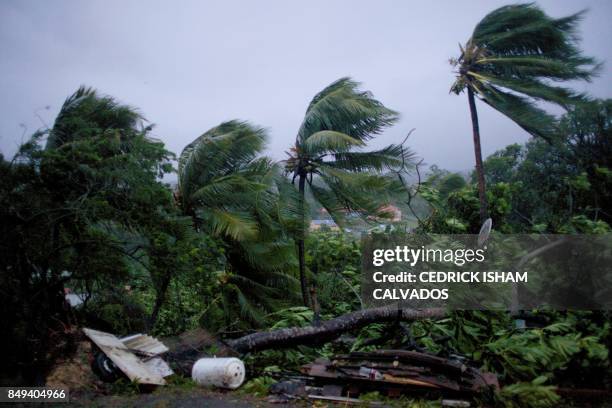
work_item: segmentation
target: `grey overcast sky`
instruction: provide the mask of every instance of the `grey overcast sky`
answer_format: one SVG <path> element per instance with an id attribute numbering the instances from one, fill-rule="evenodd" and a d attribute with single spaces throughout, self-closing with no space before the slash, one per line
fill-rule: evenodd
<path id="1" fill-rule="evenodd" d="M 7 156 L 13 154 L 27 126 L 27 135 L 41 126 L 41 119 L 50 125 L 64 99 L 83 83 L 136 107 L 156 126 L 154 134 L 176 153 L 197 136 L 222 121 L 235 118 L 248 120 L 269 129 L 268 155 L 280 160 L 293 141 L 308 102 L 322 87 L 343 76 L 352 76 L 386 105 L 400 112 L 403 119 L 375 140 L 375 147 L 398 141 L 412 128 L 417 128 L 408 144 L 428 163 L 454 170 L 467 170 L 474 165 L 467 97 L 448 94 L 454 76 L 447 59 L 458 54 L 458 42 L 464 42 L 483 15 L 509 1 L 402 1 L 398 0 L 342 1 L 265 1 L 139 1 L 107 0 L 91 1 L 0 0 L 0 150 Z M 581 25 L 584 52 L 606 62 L 600 77 L 591 83 L 575 86 L 598 97 L 612 97 L 612 0 L 573 1 L 539 1 L 546 13 L 560 17 L 588 7 L 589 11 Z M 479 103 L 484 155 L 513 142 L 527 141 L 527 135 L 512 122 Z"/>

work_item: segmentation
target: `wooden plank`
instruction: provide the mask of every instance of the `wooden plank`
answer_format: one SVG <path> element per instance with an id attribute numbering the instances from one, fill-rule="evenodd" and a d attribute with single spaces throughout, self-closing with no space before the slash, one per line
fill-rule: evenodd
<path id="1" fill-rule="evenodd" d="M 397 384 L 413 385 L 421 387 L 440 388 L 438 385 L 432 384 L 428 382 L 418 380 L 411 378 L 399 377 L 395 377 L 391 375 L 387 374 L 383 374 L 383 379 L 385 381 Z"/>
<path id="2" fill-rule="evenodd" d="M 115 336 L 109 333 L 99 331 L 85 328 L 83 330 L 88 337 L 97 345 L 130 380 L 145 384 L 166 385 L 165 380 L 157 373 L 150 369 L 135 355 L 129 351 L 128 347 L 124 344 Z"/>

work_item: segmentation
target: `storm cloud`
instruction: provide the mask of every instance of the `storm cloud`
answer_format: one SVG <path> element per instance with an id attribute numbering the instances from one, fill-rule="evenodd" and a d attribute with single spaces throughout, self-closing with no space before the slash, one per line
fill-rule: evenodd
<path id="1" fill-rule="evenodd" d="M 378 138 L 374 146 L 401 141 L 410 129 L 417 128 L 408 143 L 425 162 L 454 170 L 466 170 L 474 165 L 467 97 L 448 93 L 454 77 L 448 58 L 458 54 L 458 43 L 467 40 L 475 24 L 488 12 L 508 2 L 492 1 L 274 1 L 41 1 L 3 0 L 0 6 L 0 150 L 6 157 L 13 154 L 19 142 L 38 128 L 52 122 L 64 99 L 83 83 L 140 109 L 147 119 L 156 124 L 154 135 L 164 141 L 169 149 L 177 153 L 195 137 L 224 120 L 240 118 L 268 128 L 270 136 L 268 155 L 281 160 L 293 141 L 307 105 L 314 94 L 341 76 L 351 76 L 389 107 L 401 112 L 401 121 Z M 554 16 L 562 16 L 589 8 L 581 28 L 584 53 L 611 62 L 612 1 L 587 1 L 540 1 L 543 10 Z M 527 141 L 528 135 L 505 117 L 479 103 L 484 154 L 489 154 L 509 143 Z M 589 84 L 578 83 L 575 87 L 598 97 L 612 97 L 612 76 L 607 63 L 598 79 Z"/>

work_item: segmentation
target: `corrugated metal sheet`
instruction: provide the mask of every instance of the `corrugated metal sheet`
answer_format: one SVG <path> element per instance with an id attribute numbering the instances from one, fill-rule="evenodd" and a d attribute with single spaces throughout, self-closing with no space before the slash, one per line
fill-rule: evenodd
<path id="1" fill-rule="evenodd" d="M 161 342 L 155 338 L 147 335 L 141 334 L 138 334 L 120 339 L 121 342 L 125 344 L 128 349 L 138 351 L 150 356 L 158 355 L 167 352 L 169 349 Z"/>
<path id="2" fill-rule="evenodd" d="M 120 339 L 112 334 L 91 329 L 84 328 L 83 331 L 122 372 L 126 374 L 130 380 L 145 384 L 165 385 L 166 383 L 163 377 L 173 374 L 169 366 L 157 355 L 167 352 L 168 348 L 158 340 L 148 335 L 139 334 Z"/>

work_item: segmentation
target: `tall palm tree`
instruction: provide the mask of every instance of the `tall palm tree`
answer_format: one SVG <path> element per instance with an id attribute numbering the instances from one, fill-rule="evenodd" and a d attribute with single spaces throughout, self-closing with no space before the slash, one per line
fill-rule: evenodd
<path id="1" fill-rule="evenodd" d="M 288 299 L 297 283 L 290 273 L 296 266 L 292 238 L 286 234 L 287 228 L 297 216 L 297 198 L 290 197 L 293 189 L 279 167 L 267 158 L 259 156 L 265 146 L 266 134 L 263 129 L 244 122 L 233 120 L 222 124 L 209 130 L 185 147 L 179 158 L 179 179 L 178 200 L 183 212 L 193 218 L 195 227 L 221 239 L 227 244 L 227 269 L 219 279 L 222 283 L 221 300 L 226 315 L 239 304 L 242 316 L 253 323 L 260 323 L 265 311 L 276 310 L 279 305 L 274 299 Z"/>
<path id="2" fill-rule="evenodd" d="M 464 46 L 460 46 L 461 53 L 459 58 L 449 60 L 457 69 L 457 78 L 450 90 L 458 95 L 466 89 L 471 115 L 480 203 L 480 215 L 483 220 L 487 217 L 487 205 L 478 118 L 475 101 L 475 95 L 484 102 L 508 117 L 533 136 L 549 139 L 554 137 L 557 119 L 537 106 L 538 101 L 545 101 L 566 107 L 583 99 L 583 95 L 553 83 L 571 80 L 590 80 L 599 67 L 593 58 L 583 56 L 578 46 L 576 28 L 584 12 L 556 19 L 547 15 L 534 3 L 502 6 L 488 14 L 477 24 L 471 37 Z"/>
<path id="3" fill-rule="evenodd" d="M 300 279 L 303 301 L 306 306 L 317 306 L 311 303 L 306 273 L 304 240 L 308 226 L 306 219 L 307 212 L 305 200 L 307 192 L 328 212 L 338 225 L 344 225 L 347 211 L 366 216 L 384 216 L 383 205 L 388 203 L 389 189 L 394 185 L 392 179 L 382 174 L 383 170 L 400 166 L 407 156 L 402 146 L 391 145 L 376 151 L 363 151 L 365 144 L 386 127 L 396 122 L 399 114 L 387 108 L 369 93 L 358 89 L 359 84 L 348 78 L 341 78 L 324 89 L 313 98 L 306 111 L 305 117 L 298 131 L 295 143 L 286 162 L 286 171 L 293 176 L 293 183 L 297 179 L 300 198 L 299 214 L 301 218 L 296 233 Z"/>

